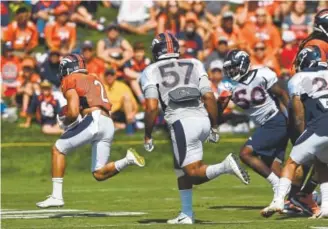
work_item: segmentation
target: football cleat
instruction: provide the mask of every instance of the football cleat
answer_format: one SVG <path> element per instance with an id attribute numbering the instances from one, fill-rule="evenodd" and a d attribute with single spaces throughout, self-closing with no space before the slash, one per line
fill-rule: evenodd
<path id="1" fill-rule="evenodd" d="M 135 149 L 131 148 L 130 147 L 127 151 L 126 157 L 128 161 L 129 165 L 136 165 L 140 167 L 144 167 L 145 165 L 145 161 L 144 157 L 140 156 L 136 151 Z"/>
<path id="2" fill-rule="evenodd" d="M 290 199 L 291 203 L 298 207 L 302 209 L 304 213 L 310 216 L 315 215 L 320 213 L 320 208 L 317 204 L 313 199 L 313 195 L 312 194 L 308 194 L 304 196 L 300 195 L 295 196 Z"/>
<path id="3" fill-rule="evenodd" d="M 328 209 L 321 209 L 318 213 L 312 215 L 314 216 L 310 217 L 313 219 L 328 218 Z"/>
<path id="4" fill-rule="evenodd" d="M 282 199 L 274 199 L 269 206 L 260 211 L 262 216 L 267 218 L 272 216 L 274 213 L 278 212 L 283 213 L 284 207 L 284 200 Z"/>
<path id="5" fill-rule="evenodd" d="M 167 221 L 168 224 L 193 224 L 194 222 L 194 217 L 191 217 L 181 212 L 176 218 L 172 219 Z"/>
<path id="6" fill-rule="evenodd" d="M 36 206 L 40 208 L 58 207 L 62 207 L 64 206 L 64 202 L 63 199 L 58 199 L 54 197 L 51 194 L 47 199 L 41 202 L 36 203 Z"/>
<path id="7" fill-rule="evenodd" d="M 247 172 L 240 164 L 238 159 L 234 154 L 230 153 L 225 159 L 223 162 L 224 164 L 225 162 L 225 166 L 227 173 L 236 175 L 244 184 L 248 185 L 250 182 L 250 178 Z"/>

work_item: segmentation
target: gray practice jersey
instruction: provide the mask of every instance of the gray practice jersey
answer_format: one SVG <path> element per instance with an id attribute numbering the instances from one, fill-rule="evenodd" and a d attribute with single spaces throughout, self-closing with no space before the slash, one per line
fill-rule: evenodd
<path id="1" fill-rule="evenodd" d="M 323 70 L 321 71 L 316 71 L 310 72 L 308 71 L 300 72 L 294 75 L 288 83 L 288 89 L 290 97 L 296 96 L 300 96 L 305 108 L 305 114 L 307 123 L 314 120 L 319 117 L 328 112 L 328 70 Z"/>
<path id="2" fill-rule="evenodd" d="M 152 64 L 145 69 L 142 75 L 141 80 L 142 89 L 146 98 L 158 98 L 165 113 L 165 119 L 169 124 L 173 124 L 177 120 L 188 117 L 193 117 L 208 116 L 207 112 L 201 100 L 201 95 L 211 91 L 210 83 L 208 79 L 208 76 L 201 62 L 195 59 L 170 59 L 166 60 L 162 60 Z M 178 90 L 181 89 L 178 94 L 182 94 L 186 91 L 192 90 L 194 93 L 195 91 L 200 94 L 196 99 L 179 102 L 172 100 L 170 96 L 173 92 Z"/>
<path id="3" fill-rule="evenodd" d="M 245 110 L 245 111 L 256 124 L 262 125 L 276 115 L 279 111 L 276 103 L 268 91 L 278 80 L 276 75 L 273 71 L 266 67 L 265 68 L 261 68 L 250 71 L 248 78 L 242 82 L 236 82 L 231 80 L 227 78 L 222 81 L 219 86 L 219 95 L 228 94 L 236 105 Z"/>

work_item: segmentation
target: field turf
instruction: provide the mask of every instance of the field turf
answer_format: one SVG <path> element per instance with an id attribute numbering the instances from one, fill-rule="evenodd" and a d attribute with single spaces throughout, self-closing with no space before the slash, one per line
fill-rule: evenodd
<path id="1" fill-rule="evenodd" d="M 90 172 L 90 147 L 85 147 L 71 153 L 67 158 L 67 168 L 64 183 L 64 189 L 65 207 L 51 211 L 40 211 L 35 207 L 35 203 L 44 199 L 51 191 L 50 166 L 50 153 L 51 145 L 57 137 L 49 137 L 41 135 L 37 126 L 33 126 L 28 130 L 17 128 L 16 124 L 2 123 L 2 136 L 1 155 L 2 163 L 1 170 L 2 174 L 1 187 L 2 228 L 42 229 L 53 228 L 198 228 L 253 228 L 265 229 L 282 228 L 328 228 L 328 220 L 310 220 L 305 217 L 297 217 L 275 216 L 269 219 L 263 219 L 258 212 L 271 201 L 272 193 L 268 184 L 261 178 L 250 171 L 251 179 L 251 184 L 247 186 L 243 185 L 235 177 L 227 175 L 201 186 L 196 187 L 194 193 L 194 210 L 196 214 L 197 223 L 192 226 L 173 226 L 164 224 L 167 219 L 176 216 L 179 210 L 179 197 L 177 192 L 175 175 L 172 166 L 171 148 L 166 134 L 160 131 L 155 134 L 154 138 L 157 143 L 155 151 L 151 153 L 146 153 L 141 143 L 142 136 L 141 132 L 132 137 L 125 136 L 124 133 L 117 133 L 112 149 L 112 159 L 118 159 L 122 157 L 128 147 L 134 147 L 145 156 L 147 164 L 145 168 L 129 168 L 112 179 L 102 182 L 95 181 Z M 219 162 L 230 152 L 237 152 L 246 136 L 238 135 L 227 135 L 222 137 L 221 143 L 215 145 L 205 144 L 205 162 Z M 144 215 L 129 215 L 134 213 Z"/>

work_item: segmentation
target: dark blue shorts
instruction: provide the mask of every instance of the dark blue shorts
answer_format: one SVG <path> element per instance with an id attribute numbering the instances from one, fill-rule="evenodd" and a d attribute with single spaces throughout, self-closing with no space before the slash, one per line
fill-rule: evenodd
<path id="1" fill-rule="evenodd" d="M 284 161 L 285 155 L 285 151 L 287 146 L 288 140 L 287 121 L 285 116 L 280 112 L 278 114 L 268 121 L 263 125 L 257 128 L 254 133 L 245 144 L 245 146 L 252 146 L 255 155 L 263 156 L 267 156 L 280 159 L 282 161 Z"/>

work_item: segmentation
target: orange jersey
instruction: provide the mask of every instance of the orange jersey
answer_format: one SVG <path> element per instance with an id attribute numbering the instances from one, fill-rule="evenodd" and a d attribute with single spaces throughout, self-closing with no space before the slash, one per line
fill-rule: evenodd
<path id="1" fill-rule="evenodd" d="M 105 90 L 102 80 L 98 77 L 92 74 L 73 73 L 73 74 L 66 76 L 62 81 L 61 87 L 64 94 L 71 89 L 75 89 L 79 96 L 80 102 L 80 106 L 81 110 L 92 107 L 101 107 L 109 112 L 111 108 L 111 104 L 108 99 Z"/>
<path id="2" fill-rule="evenodd" d="M 45 37 L 48 43 L 55 47 L 50 47 L 52 48 L 59 49 L 64 46 L 64 47 L 67 46 L 76 40 L 76 27 L 74 23 L 69 22 L 62 26 L 55 22 L 51 22 L 53 23 L 48 23 L 45 28 Z"/>
<path id="3" fill-rule="evenodd" d="M 89 74 L 93 73 L 98 75 L 99 77 L 104 74 L 105 70 L 105 64 L 103 60 L 96 57 L 92 57 L 92 59 L 88 61 L 86 61 L 86 67 Z"/>
<path id="4" fill-rule="evenodd" d="M 14 50 L 19 50 L 26 49 L 30 50 L 37 46 L 38 44 L 38 34 L 36 26 L 30 20 L 27 24 L 25 28 L 22 28 L 18 27 L 18 25 L 16 21 L 14 21 L 8 25 L 9 26 L 4 29 L 4 40 L 12 42 Z"/>

